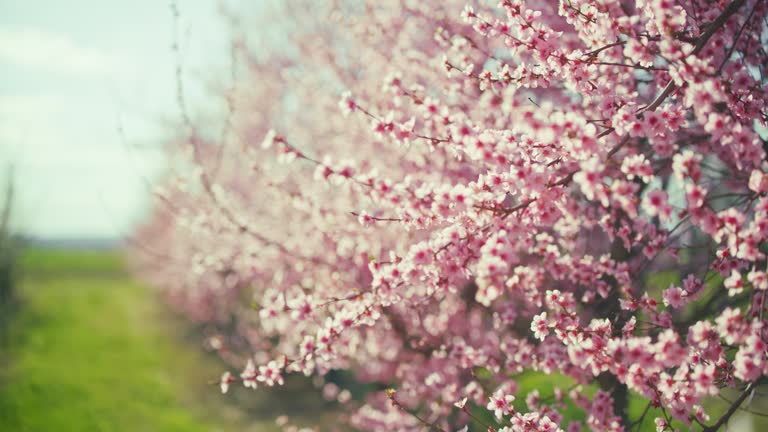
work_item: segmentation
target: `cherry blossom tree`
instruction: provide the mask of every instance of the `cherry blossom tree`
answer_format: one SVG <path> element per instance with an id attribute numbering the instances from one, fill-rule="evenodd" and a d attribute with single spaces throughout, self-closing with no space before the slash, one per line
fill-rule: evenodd
<path id="1" fill-rule="evenodd" d="M 222 130 L 191 118 L 182 99 L 182 134 L 169 146 L 173 171 L 159 190 L 155 216 L 137 233 L 136 268 L 179 309 L 218 330 L 210 344 L 238 369 L 222 374 L 220 389 L 281 385 L 289 373 L 325 378 L 332 371 L 348 371 L 375 389 L 356 399 L 328 380 L 322 393 L 347 408 L 346 423 L 359 430 L 629 431 L 655 421 L 657 431 L 685 428 L 718 431 L 751 399 L 768 374 L 766 304 L 768 293 L 768 163 L 766 159 L 768 2 L 757 0 L 509 0 L 498 1 L 418 0 L 312 2 L 296 0 L 272 11 L 266 19 L 286 23 L 287 34 L 279 49 L 264 50 L 252 26 L 236 41 L 240 75 L 224 98 L 227 108 Z M 534 372 L 549 382 L 523 392 L 522 380 Z M 708 408 L 728 388 L 732 396 L 724 408 Z M 629 400 L 643 401 L 638 413 L 628 409 Z"/>

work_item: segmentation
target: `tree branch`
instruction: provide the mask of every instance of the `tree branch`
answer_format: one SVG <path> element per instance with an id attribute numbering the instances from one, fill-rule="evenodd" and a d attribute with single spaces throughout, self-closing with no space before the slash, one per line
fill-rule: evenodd
<path id="1" fill-rule="evenodd" d="M 700 35 L 693 50 L 689 55 L 696 55 L 702 50 L 710 38 L 724 25 L 726 21 L 740 9 L 747 0 L 736 0 L 729 4 L 721 14 L 708 26 L 706 31 Z M 664 100 L 677 88 L 673 81 L 669 82 L 658 96 L 648 105 L 638 112 L 653 111 L 664 102 Z"/>
<path id="2" fill-rule="evenodd" d="M 711 426 L 704 428 L 702 432 L 712 432 L 716 431 L 728 421 L 732 416 L 736 412 L 747 397 L 751 394 L 754 387 L 754 383 L 749 383 L 745 390 L 743 392 L 733 403 L 726 412 L 716 423 Z"/>

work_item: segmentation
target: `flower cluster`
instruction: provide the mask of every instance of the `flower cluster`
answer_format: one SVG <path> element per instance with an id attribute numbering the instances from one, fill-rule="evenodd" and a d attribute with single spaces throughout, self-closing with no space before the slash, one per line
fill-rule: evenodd
<path id="1" fill-rule="evenodd" d="M 289 0 L 293 50 L 255 55 L 243 46 L 248 72 L 234 85 L 225 134 L 210 133 L 186 119 L 183 136 L 171 146 L 175 170 L 159 192 L 156 214 L 137 234 L 136 270 L 162 289 L 171 304 L 217 331 L 217 350 L 243 373 L 222 375 L 222 392 L 237 380 L 247 387 L 281 385 L 286 374 L 326 377 L 331 370 L 350 370 L 358 380 L 395 388 L 372 392 L 359 401 L 329 382 L 323 391 L 350 409 L 349 425 L 364 430 L 416 430 L 573 431 L 619 431 L 646 419 L 629 417 L 628 398 L 645 399 L 657 430 L 722 426 L 737 409 L 708 414 L 703 404 L 726 387 L 738 390 L 740 405 L 768 375 L 768 261 L 768 163 L 766 159 L 766 23 L 768 3 L 758 0 L 713 1 L 703 0 L 502 0 L 495 4 L 457 0 L 347 3 L 319 6 L 315 1 Z M 550 375 L 556 386 L 568 380 L 574 386 L 546 395 L 520 389 L 519 378 L 531 373 Z M 583 421 L 564 417 L 566 405 L 584 411 Z"/>

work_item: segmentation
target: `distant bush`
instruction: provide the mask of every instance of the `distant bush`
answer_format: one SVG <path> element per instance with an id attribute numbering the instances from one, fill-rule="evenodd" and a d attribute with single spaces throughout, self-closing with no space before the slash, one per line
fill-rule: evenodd
<path id="1" fill-rule="evenodd" d="M 0 210 L 0 324 L 2 324 L 4 319 L 7 315 L 6 310 L 13 300 L 14 265 L 15 259 L 15 242 L 10 229 L 10 221 L 13 193 L 13 182 L 9 180 L 6 190 L 3 206 Z"/>

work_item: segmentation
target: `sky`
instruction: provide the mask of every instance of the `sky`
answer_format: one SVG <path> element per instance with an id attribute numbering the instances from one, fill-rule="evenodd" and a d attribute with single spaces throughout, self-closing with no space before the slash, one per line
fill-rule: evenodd
<path id="1" fill-rule="evenodd" d="M 20 233 L 45 238 L 118 238 L 129 234 L 132 226 L 146 214 L 151 198 L 150 189 L 164 169 L 162 138 L 169 135 L 169 122 L 179 119 L 176 99 L 176 67 L 181 57 L 190 106 L 200 102 L 203 77 L 228 76 L 230 32 L 219 14 L 216 0 L 178 0 L 177 5 L 181 15 L 176 32 L 169 0 L 0 0 L 0 182 L 12 171 L 16 188 L 13 225 Z M 181 55 L 177 55 L 171 47 L 176 39 L 181 44 Z"/>

